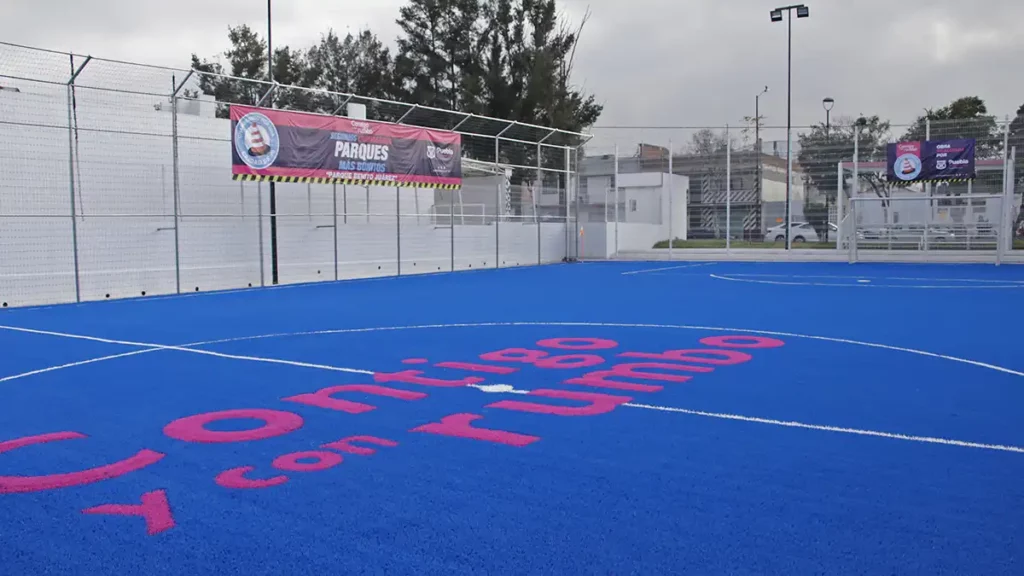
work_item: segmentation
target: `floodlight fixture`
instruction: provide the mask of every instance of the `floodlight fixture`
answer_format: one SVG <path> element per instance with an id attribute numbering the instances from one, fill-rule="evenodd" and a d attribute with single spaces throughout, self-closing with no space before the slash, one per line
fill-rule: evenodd
<path id="1" fill-rule="evenodd" d="M 809 8 L 805 5 L 800 5 L 796 7 L 797 18 L 804 18 L 809 17 Z"/>
<path id="2" fill-rule="evenodd" d="M 770 12 L 771 22 L 780 22 L 783 18 L 783 14 L 781 9 L 777 9 Z"/>

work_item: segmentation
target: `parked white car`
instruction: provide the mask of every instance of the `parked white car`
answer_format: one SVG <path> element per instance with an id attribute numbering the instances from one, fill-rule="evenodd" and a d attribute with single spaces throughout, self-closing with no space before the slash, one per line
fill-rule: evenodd
<path id="1" fill-rule="evenodd" d="M 806 222 L 793 222 L 791 230 L 792 243 L 813 242 L 818 242 L 820 238 L 813 226 Z M 764 241 L 769 243 L 776 242 L 784 243 L 786 239 L 786 228 L 785 223 L 768 229 L 764 237 Z M 838 228 L 834 223 L 828 222 L 830 240 L 834 238 L 838 232 Z"/>

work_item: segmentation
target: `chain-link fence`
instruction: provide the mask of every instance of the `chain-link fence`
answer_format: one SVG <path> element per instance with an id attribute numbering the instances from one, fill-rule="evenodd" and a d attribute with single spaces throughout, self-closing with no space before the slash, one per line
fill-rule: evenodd
<path id="1" fill-rule="evenodd" d="M 587 135 L 453 111 L 189 70 L 143 65 L 0 43 L 0 300 L 6 307 L 376 276 L 501 267 L 556 262 L 577 257 L 576 196 L 579 149 L 589 139 Z M 230 105 L 271 107 L 457 132 L 462 141 L 462 186 L 454 189 L 234 180 L 231 168 Z"/>
<path id="2" fill-rule="evenodd" d="M 818 256 L 840 260 L 856 248 L 856 257 L 871 258 L 870 251 L 901 252 L 907 260 L 958 258 L 941 252 L 970 251 L 963 258 L 995 261 L 1024 247 L 1024 230 L 1016 151 L 1010 120 L 985 117 L 968 120 L 923 120 L 911 125 L 894 125 L 874 117 L 855 120 L 843 119 L 811 127 L 793 127 L 790 140 L 785 127 L 757 125 L 660 128 L 615 127 L 595 128 L 594 137 L 585 147 L 580 170 L 580 216 L 608 240 L 591 244 L 585 256 L 631 258 L 692 258 L 700 251 L 761 249 L 832 250 L 835 254 Z M 935 182 L 890 182 L 887 176 L 887 145 L 898 142 L 974 139 L 976 175 L 973 179 Z"/>

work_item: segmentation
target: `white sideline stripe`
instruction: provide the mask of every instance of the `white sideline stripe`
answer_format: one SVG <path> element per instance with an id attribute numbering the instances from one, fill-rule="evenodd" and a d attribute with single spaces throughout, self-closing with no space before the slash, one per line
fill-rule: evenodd
<path id="1" fill-rule="evenodd" d="M 716 264 L 716 262 L 708 262 L 704 263 L 691 264 L 667 267 L 663 267 L 650 269 L 645 269 L 623 272 L 620 275 L 629 275 L 661 271 L 707 266 Z"/>
<path id="2" fill-rule="evenodd" d="M 794 421 L 788 421 L 723 413 L 718 413 L 654 405 L 628 403 L 623 406 L 659 411 L 685 414 L 704 417 L 779 426 L 875 437 L 923 443 L 946 445 L 978 449 L 983 449 L 1019 453 L 1024 453 L 1024 447 L 980 443 L 933 437 L 910 435 L 823 425 L 810 424 Z"/>
<path id="3" fill-rule="evenodd" d="M 160 348 L 147 348 L 141 350 L 83 360 L 55 366 L 48 367 L 5 377 L 0 378 L 1 383 L 31 376 L 94 363 L 126 357 L 160 350 Z"/>
<path id="4" fill-rule="evenodd" d="M 180 346 L 170 346 L 151 343 L 109 339 L 60 332 L 40 330 L 0 325 L 0 329 L 10 331 L 52 336 L 121 345 L 139 347 L 152 350 L 136 351 L 136 353 L 158 350 L 171 350 L 228 359 L 286 365 L 309 368 L 314 368 L 341 372 L 372 375 L 374 372 L 366 370 L 333 366 L 311 363 L 262 357 L 228 354 Z M 3 381 L 7 381 L 26 376 L 26 373 L 5 377 Z M 71 364 L 67 367 L 100 361 L 100 358 Z M 108 359 L 126 356 L 126 353 L 104 358 Z M 44 371 L 53 371 L 53 369 L 44 369 Z"/>
<path id="5" fill-rule="evenodd" d="M 722 275 L 708 274 L 712 278 L 735 282 L 760 284 L 775 285 L 806 286 L 835 287 L 856 287 L 908 289 L 1024 289 L 1024 284 L 996 285 L 970 286 L 944 285 L 905 285 L 858 283 L 849 283 L 845 284 L 817 282 L 793 282 L 762 280 L 747 278 L 736 278 Z M 845 277 L 851 280 L 868 280 L 868 278 Z"/>
<path id="6" fill-rule="evenodd" d="M 1024 280 L 1003 280 L 983 279 L 961 278 L 927 278 L 905 277 L 884 277 L 862 276 L 838 275 L 807 275 L 773 274 L 733 273 L 728 273 L 727 276 L 742 277 L 773 278 L 782 278 L 793 279 L 797 278 L 816 279 L 857 279 L 880 280 L 915 281 L 930 282 L 967 282 L 1004 284 L 1002 283 L 1024 284 Z"/>

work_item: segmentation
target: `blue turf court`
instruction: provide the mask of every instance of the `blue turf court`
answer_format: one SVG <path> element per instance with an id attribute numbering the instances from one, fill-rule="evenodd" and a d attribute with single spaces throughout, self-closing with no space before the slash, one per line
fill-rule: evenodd
<path id="1" fill-rule="evenodd" d="M 1024 355 L 1019 351 L 1024 315 L 1024 267 L 981 265 L 656 262 L 570 264 L 367 280 L 9 310 L 0 313 L 0 565 L 2 574 L 269 574 L 941 574 L 1018 575 L 1024 572 Z"/>

